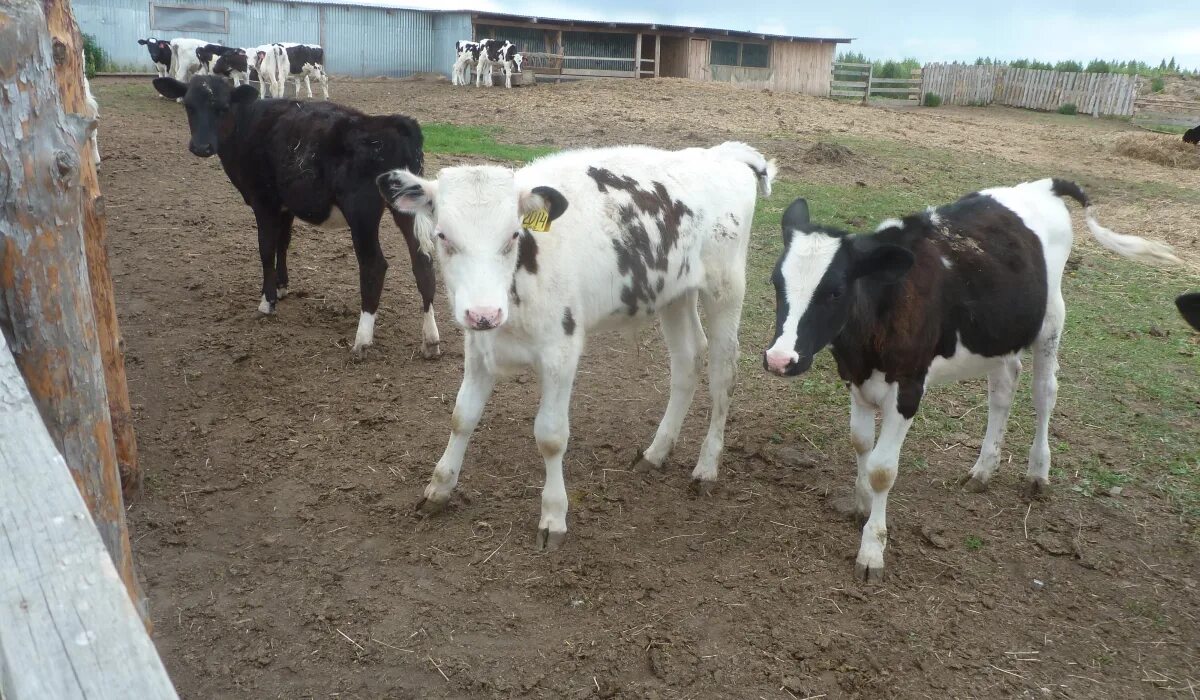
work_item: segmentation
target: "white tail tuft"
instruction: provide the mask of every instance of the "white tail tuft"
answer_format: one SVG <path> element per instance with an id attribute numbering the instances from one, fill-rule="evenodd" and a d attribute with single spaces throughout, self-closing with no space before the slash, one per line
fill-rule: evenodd
<path id="1" fill-rule="evenodd" d="M 1088 229 L 1100 245 L 1122 256 L 1143 262 L 1161 264 L 1182 264 L 1181 260 L 1173 254 L 1173 248 L 1165 243 L 1149 240 L 1136 236 L 1117 233 L 1099 224 L 1093 213 L 1092 207 L 1085 207 L 1085 216 Z"/>
<path id="2" fill-rule="evenodd" d="M 755 173 L 760 197 L 769 197 L 771 193 L 771 185 L 777 173 L 777 166 L 774 160 L 768 161 L 758 150 L 743 142 L 730 141 L 708 149 L 712 153 L 746 164 Z"/>

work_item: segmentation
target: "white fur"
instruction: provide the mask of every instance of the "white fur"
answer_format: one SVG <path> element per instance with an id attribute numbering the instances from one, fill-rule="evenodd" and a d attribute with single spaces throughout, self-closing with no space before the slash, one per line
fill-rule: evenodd
<path id="1" fill-rule="evenodd" d="M 782 327 L 783 332 L 767 351 L 768 355 L 777 357 L 786 356 L 794 362 L 800 359 L 795 351 L 799 321 L 811 303 L 815 290 L 839 249 L 843 239 L 818 232 L 810 233 L 797 232 L 794 236 L 782 262 L 781 270 L 786 281 L 785 294 L 788 305 L 788 315 Z"/>
<path id="2" fill-rule="evenodd" d="M 561 466 L 569 435 L 568 412 L 572 385 L 586 334 L 600 328 L 626 328 L 659 317 L 671 356 L 671 394 L 656 436 L 643 456 L 660 465 L 673 446 L 699 380 L 705 347 L 709 348 L 710 389 L 713 403 L 708 431 L 692 478 L 709 483 L 716 479 L 738 350 L 737 334 L 745 283 L 744 268 L 759 179 L 728 146 L 670 152 L 640 146 L 571 151 L 540 159 L 518 171 L 488 166 L 444 169 L 434 183 L 402 170 L 390 174 L 422 194 L 397 198 L 391 205 L 405 211 L 430 214 L 436 204 L 436 226 L 443 236 L 435 245 L 455 320 L 463 325 L 467 308 L 500 307 L 504 321 L 496 330 L 466 332 L 464 377 L 455 406 L 452 435 L 424 495 L 429 502 L 445 503 L 456 484 L 468 441 L 499 374 L 531 365 L 541 378 L 542 400 L 533 429 L 547 469 L 539 528 L 551 547 L 566 533 L 567 498 Z M 631 195 L 611 187 L 603 194 L 587 170 L 593 166 L 636 181 L 639 187 L 652 192 L 657 182 L 693 213 L 683 217 L 676 246 L 668 254 L 665 272 L 649 270 L 649 284 L 663 283 L 650 309 L 642 302 L 632 317 L 620 296 L 628 280 L 619 271 L 613 243 L 630 235 L 619 219 L 619 207 L 631 205 Z M 511 235 L 521 230 L 521 212 L 546 205 L 530 191 L 541 184 L 558 190 L 570 204 L 546 233 L 531 233 L 537 245 L 537 273 L 516 269 L 518 248 Z M 659 241 L 657 218 L 639 214 L 654 248 Z M 704 304 L 710 338 L 700 324 L 697 302 Z M 564 331 L 564 309 L 570 309 L 575 332 Z"/>
<path id="3" fill-rule="evenodd" d="M 271 306 L 265 295 L 262 295 L 258 308 L 259 312 L 265 315 L 272 312 Z"/>
<path id="4" fill-rule="evenodd" d="M 90 88 L 90 84 L 86 75 L 86 54 L 81 51 L 81 65 L 83 69 L 82 81 L 85 93 L 85 116 L 93 120 L 99 120 L 99 110 L 98 103 Z M 97 124 L 93 130 L 89 139 L 93 165 L 98 169 L 101 163 L 100 153 L 98 147 L 98 133 L 99 125 Z"/>
<path id="5" fill-rule="evenodd" d="M 177 38 L 170 41 L 172 56 L 171 75 L 182 82 L 187 82 L 193 74 L 201 70 L 203 66 L 196 54 L 196 49 L 206 45 L 211 42 L 205 40 L 186 38 Z"/>
<path id="6" fill-rule="evenodd" d="M 290 62 L 284 46 L 280 43 L 256 47 L 254 57 L 260 51 L 265 52 L 261 60 L 256 62 L 256 66 L 260 80 L 260 95 L 267 93 L 274 98 L 282 98 L 286 96 L 287 79 L 290 73 Z"/>
<path id="7" fill-rule="evenodd" d="M 464 47 L 456 53 L 454 64 L 452 66 L 452 85 L 470 85 L 470 71 L 473 63 L 472 52 L 468 46 L 476 46 L 479 42 L 473 42 L 469 40 L 460 40 L 457 44 Z"/>
<path id="8" fill-rule="evenodd" d="M 373 344 L 374 329 L 376 318 L 376 314 L 363 311 L 360 314 L 360 318 L 353 347 L 351 348 L 355 352 L 359 352 L 365 347 Z"/>

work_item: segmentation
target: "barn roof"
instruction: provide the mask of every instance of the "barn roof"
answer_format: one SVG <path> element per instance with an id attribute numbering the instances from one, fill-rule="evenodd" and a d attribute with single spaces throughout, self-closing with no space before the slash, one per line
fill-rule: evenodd
<path id="1" fill-rule="evenodd" d="M 727 36 L 737 38 L 754 38 L 762 40 L 834 43 L 851 43 L 851 38 L 814 37 L 681 25 L 657 23 L 566 19 L 520 14 L 478 11 L 464 8 L 456 9 L 435 9 L 408 6 L 401 2 L 389 2 L 385 0 L 287 0 L 307 4 L 314 4 L 408 10 L 436 14 L 469 14 L 479 21 L 495 20 L 598 30 L 607 29 L 648 32 L 659 31 Z"/>

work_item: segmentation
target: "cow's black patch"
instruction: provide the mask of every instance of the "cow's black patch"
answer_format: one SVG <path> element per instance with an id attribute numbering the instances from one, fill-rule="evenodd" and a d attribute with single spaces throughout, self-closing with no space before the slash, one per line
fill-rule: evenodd
<path id="1" fill-rule="evenodd" d="M 586 173 L 595 181 L 600 192 L 620 191 L 629 195 L 631 201 L 618 207 L 617 214 L 623 235 L 613 240 L 619 271 L 629 281 L 619 294 L 628 314 L 632 316 L 638 313 L 640 305 L 644 305 L 648 314 L 664 284 L 662 277 L 667 273 L 670 252 L 677 245 L 683 218 L 694 213 L 683 202 L 673 199 L 664 184 L 652 181 L 652 189 L 647 190 L 631 177 L 618 175 L 609 170 L 592 166 Z M 654 220 L 658 230 L 658 243 L 654 244 L 645 226 L 643 216 Z M 679 276 L 685 274 L 681 266 Z"/>
<path id="2" fill-rule="evenodd" d="M 562 325 L 566 335 L 573 335 L 576 327 L 576 323 L 570 308 L 565 306 L 563 314 Z"/>
<path id="3" fill-rule="evenodd" d="M 538 270 L 537 254 L 538 248 L 536 241 L 532 233 L 527 230 L 522 232 L 518 242 L 518 249 L 517 270 L 524 269 L 530 274 L 537 274 Z"/>

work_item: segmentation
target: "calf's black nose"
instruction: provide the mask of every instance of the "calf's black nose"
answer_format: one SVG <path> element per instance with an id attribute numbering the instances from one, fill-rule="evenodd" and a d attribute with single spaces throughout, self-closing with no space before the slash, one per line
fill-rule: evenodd
<path id="1" fill-rule="evenodd" d="M 201 157 L 211 157 L 214 153 L 214 149 L 211 144 L 199 145 L 193 143 L 189 145 L 189 150 L 195 155 Z"/>

